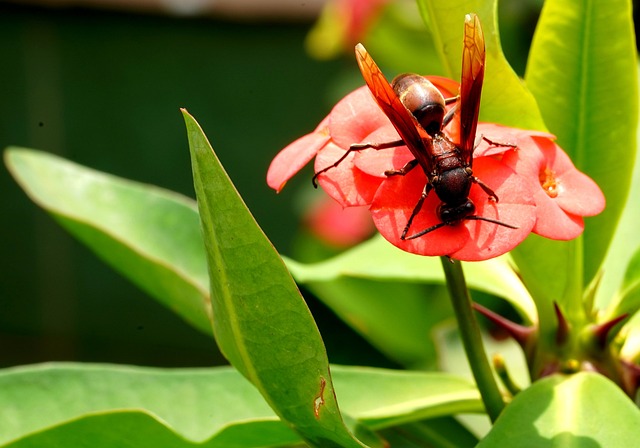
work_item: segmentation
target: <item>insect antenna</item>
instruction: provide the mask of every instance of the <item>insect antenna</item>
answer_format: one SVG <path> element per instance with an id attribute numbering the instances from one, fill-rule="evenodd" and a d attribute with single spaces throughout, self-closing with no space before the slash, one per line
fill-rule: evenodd
<path id="1" fill-rule="evenodd" d="M 474 215 L 463 218 L 466 220 L 472 220 L 483 221 L 491 223 L 505 227 L 513 229 L 518 229 L 518 227 L 510 224 L 506 223 L 490 218 Z M 446 225 L 450 225 L 450 223 L 441 222 L 417 233 L 412 235 L 408 237 L 401 237 L 402 240 L 409 240 L 417 238 L 440 228 Z"/>
<path id="2" fill-rule="evenodd" d="M 401 237 L 401 239 L 405 240 L 409 240 L 417 238 L 440 228 L 448 224 L 444 222 L 439 223 L 419 232 L 408 237 Z"/>
<path id="3" fill-rule="evenodd" d="M 517 228 L 519 227 L 490 218 L 474 215 L 463 218 L 466 220 L 477 220 L 484 221 L 499 225 L 505 227 L 513 229 L 519 229 Z"/>

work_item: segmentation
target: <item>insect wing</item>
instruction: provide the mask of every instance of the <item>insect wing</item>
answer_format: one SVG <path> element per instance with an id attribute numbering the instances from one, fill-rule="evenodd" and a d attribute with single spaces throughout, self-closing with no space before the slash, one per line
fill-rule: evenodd
<path id="1" fill-rule="evenodd" d="M 460 121 L 460 144 L 465 162 L 471 166 L 473 153 L 475 146 L 475 140 L 484 75 L 485 57 L 485 42 L 479 18 L 474 14 L 467 14 L 465 18 L 461 83 L 460 90 L 460 105 L 459 109 Z"/>
<path id="2" fill-rule="evenodd" d="M 431 164 L 430 152 L 426 145 L 431 143 L 431 138 L 420 125 L 416 119 L 403 104 L 377 65 L 361 43 L 356 48 L 356 58 L 361 72 L 365 81 L 377 103 L 393 125 L 408 148 L 416 159 L 430 170 Z"/>

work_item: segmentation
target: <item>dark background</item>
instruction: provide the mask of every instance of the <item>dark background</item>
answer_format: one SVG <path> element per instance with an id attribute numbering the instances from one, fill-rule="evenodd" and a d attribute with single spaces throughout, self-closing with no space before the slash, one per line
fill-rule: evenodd
<path id="1" fill-rule="evenodd" d="M 337 79 L 356 75 L 354 63 L 347 59 L 323 63 L 308 58 L 302 43 L 312 23 L 227 22 L 210 18 L 186 18 L 80 9 L 52 9 L 0 4 L 0 147 L 15 145 L 41 149 L 105 172 L 161 186 L 194 197 L 188 146 L 180 107 L 186 107 L 200 123 L 254 216 L 279 250 L 286 253 L 299 222 L 292 206 L 297 186 L 310 181 L 311 174 L 294 179 L 280 196 L 266 186 L 265 177 L 270 160 L 283 146 L 316 127 L 341 92 Z M 0 365 L 5 366 L 50 360 L 104 361 L 153 365 L 208 365 L 221 361 L 212 340 L 198 333 L 101 262 L 28 199 L 3 167 L 0 171 L 2 201 L 0 279 Z"/>
<path id="2" fill-rule="evenodd" d="M 0 2 L 0 149 L 13 144 L 48 151 L 93 168 L 194 196 L 187 140 L 179 107 L 185 107 L 199 121 L 234 183 L 261 226 L 279 251 L 289 254 L 299 223 L 294 205 L 299 189 L 310 188 L 310 170 L 293 179 L 279 196 L 266 186 L 265 177 L 270 160 L 285 145 L 314 128 L 338 99 L 361 81 L 351 55 L 333 61 L 315 61 L 305 53 L 303 41 L 313 23 L 270 20 L 259 22 L 225 21 L 213 18 L 184 18 L 99 10 L 38 8 Z M 27 198 L 3 167 L 0 171 L 1 218 L 0 287 L 0 367 L 52 360 L 96 361 L 168 366 L 196 366 L 223 363 L 212 340 L 197 332 L 102 263 Z M 383 365 L 387 362 L 313 299 L 308 300 L 334 362 Z M 501 27 L 505 52 L 521 73 L 540 2 L 501 1 Z M 342 350 L 347 346 L 353 347 L 349 354 Z"/>

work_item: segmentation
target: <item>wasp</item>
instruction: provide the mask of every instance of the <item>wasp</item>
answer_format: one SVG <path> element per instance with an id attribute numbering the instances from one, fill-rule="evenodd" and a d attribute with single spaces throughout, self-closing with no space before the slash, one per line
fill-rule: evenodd
<path id="1" fill-rule="evenodd" d="M 388 118 L 400 136 L 400 140 L 381 143 L 363 143 L 351 145 L 344 155 L 332 165 L 317 172 L 313 178 L 314 184 L 317 176 L 336 166 L 345 159 L 350 152 L 371 148 L 378 150 L 406 145 L 414 158 L 400 169 L 385 171 L 386 176 L 404 175 L 418 166 L 424 171 L 427 181 L 401 235 L 402 240 L 409 240 L 422 236 L 446 225 L 455 225 L 465 220 L 480 220 L 515 229 L 512 225 L 491 218 L 475 215 L 476 207 L 469 197 L 470 188 L 474 183 L 480 186 L 491 200 L 498 201 L 498 196 L 474 174 L 472 169 L 481 94 L 484 79 L 485 53 L 484 37 L 479 19 L 475 14 L 467 14 L 465 18 L 460 92 L 458 96 L 445 99 L 441 92 L 425 77 L 415 74 L 401 74 L 389 83 L 371 56 L 360 43 L 355 47 L 356 58 L 362 75 L 377 104 Z M 425 200 L 433 190 L 441 202 L 437 210 L 439 223 L 408 236 L 413 220 L 419 213 Z M 455 118 L 459 124 L 459 141 L 453 142 L 442 130 Z M 485 138 L 490 144 L 514 147 L 510 144 L 495 143 Z M 446 106 L 454 104 L 447 113 Z"/>

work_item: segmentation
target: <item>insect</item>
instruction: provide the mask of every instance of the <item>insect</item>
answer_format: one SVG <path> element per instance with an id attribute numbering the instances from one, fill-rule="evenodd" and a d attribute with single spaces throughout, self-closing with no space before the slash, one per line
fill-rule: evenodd
<path id="1" fill-rule="evenodd" d="M 332 165 L 317 172 L 314 177 L 314 185 L 318 175 L 336 166 L 345 159 L 350 152 L 371 148 L 378 150 L 406 145 L 414 158 L 400 169 L 385 171 L 386 176 L 404 175 L 419 165 L 426 174 L 427 181 L 401 235 L 401 240 L 417 238 L 446 225 L 454 225 L 464 220 L 480 220 L 515 229 L 517 227 L 491 218 L 475 215 L 475 204 L 468 198 L 472 183 L 479 185 L 491 200 L 498 201 L 498 196 L 478 178 L 473 175 L 472 168 L 481 93 L 484 76 L 485 54 L 484 39 L 479 19 L 475 14 L 467 14 L 465 18 L 461 85 L 459 96 L 446 99 L 430 81 L 420 75 L 410 74 L 399 75 L 390 84 L 365 48 L 360 43 L 356 47 L 356 58 L 365 81 L 377 103 L 393 125 L 402 140 L 380 143 L 364 143 L 351 145 L 344 155 Z M 440 222 L 428 228 L 407 236 L 413 220 L 419 213 L 426 198 L 433 189 L 441 202 L 436 212 Z M 460 132 L 459 142 L 452 142 L 443 130 L 455 116 L 459 116 Z M 453 107 L 447 113 L 446 106 L 453 103 Z M 495 145 L 514 146 L 497 143 L 486 140 Z"/>

